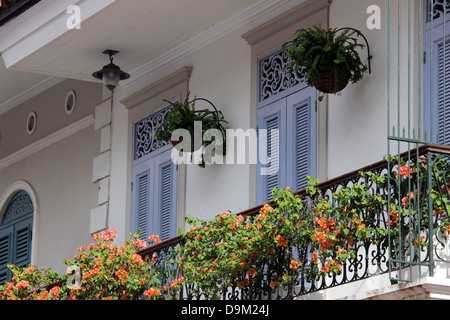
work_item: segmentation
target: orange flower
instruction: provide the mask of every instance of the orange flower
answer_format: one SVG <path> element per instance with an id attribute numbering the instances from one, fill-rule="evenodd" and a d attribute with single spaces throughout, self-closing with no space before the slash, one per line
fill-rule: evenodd
<path id="1" fill-rule="evenodd" d="M 61 289 L 61 287 L 57 286 L 56 286 L 52 288 L 49 293 L 54 297 L 57 297 Z"/>
<path id="2" fill-rule="evenodd" d="M 323 251 L 327 250 L 331 245 L 331 243 L 329 239 L 324 239 L 321 244 L 321 246 L 320 250 Z"/>
<path id="3" fill-rule="evenodd" d="M 402 206 L 407 206 L 408 204 L 408 198 L 407 197 L 403 197 L 401 201 L 402 202 Z"/>
<path id="4" fill-rule="evenodd" d="M 161 241 L 158 235 L 151 235 L 148 239 L 148 240 L 153 242 L 160 243 Z"/>
<path id="5" fill-rule="evenodd" d="M 300 263 L 302 262 L 298 261 L 299 262 L 295 261 L 295 259 L 292 259 L 290 265 L 290 269 L 296 270 L 294 269 L 296 269 L 302 264 Z"/>
<path id="6" fill-rule="evenodd" d="M 26 274 L 32 274 L 34 271 L 36 267 L 34 266 L 29 266 L 25 271 Z"/>
<path id="7" fill-rule="evenodd" d="M 155 296 L 160 296 L 161 294 L 161 292 L 160 291 L 156 289 L 150 288 L 150 289 L 145 291 L 144 294 L 145 295 L 150 297 Z"/>
<path id="8" fill-rule="evenodd" d="M 16 284 L 16 288 L 25 288 L 29 286 L 29 282 L 25 280 L 23 280 L 21 281 Z"/>
<path id="9" fill-rule="evenodd" d="M 252 276 L 256 274 L 256 270 L 254 268 L 250 268 L 247 272 L 248 275 Z"/>
<path id="10" fill-rule="evenodd" d="M 277 235 L 276 240 L 277 238 L 278 243 L 276 244 L 279 246 L 287 246 L 288 243 L 287 240 L 284 239 L 281 235 Z"/>
<path id="11" fill-rule="evenodd" d="M 311 259 L 313 263 L 317 263 L 317 260 L 318 254 L 319 253 L 315 252 L 311 255 Z"/>
<path id="12" fill-rule="evenodd" d="M 316 232 L 316 233 L 313 239 L 315 241 L 321 242 L 324 238 L 325 240 L 325 236 L 323 232 Z"/>
<path id="13" fill-rule="evenodd" d="M 411 173 L 414 173 L 414 169 L 412 168 L 410 169 L 408 165 L 409 164 L 405 164 L 405 165 L 400 167 L 399 170 L 400 176 L 403 177 L 409 177 L 410 172 Z"/>
<path id="14" fill-rule="evenodd" d="M 119 279 L 120 280 L 124 280 L 128 275 L 127 271 L 123 269 L 119 269 L 119 270 L 115 272 L 115 274 Z"/>
<path id="15" fill-rule="evenodd" d="M 133 262 L 138 264 L 142 264 L 145 262 L 142 260 L 142 256 L 138 254 L 134 253 L 133 254 Z"/>
<path id="16" fill-rule="evenodd" d="M 270 283 L 270 287 L 273 289 L 281 283 L 275 281 Z"/>

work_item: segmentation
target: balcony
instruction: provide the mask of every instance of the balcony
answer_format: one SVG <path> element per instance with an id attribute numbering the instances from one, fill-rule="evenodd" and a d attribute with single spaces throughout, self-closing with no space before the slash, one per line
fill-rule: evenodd
<path id="1" fill-rule="evenodd" d="M 363 238 L 359 243 L 346 245 L 345 250 L 356 252 L 343 263 L 341 272 L 323 273 L 319 271 L 324 264 L 315 268 L 309 268 L 312 264 L 314 250 L 310 244 L 292 246 L 284 249 L 286 254 L 285 265 L 279 265 L 275 273 L 281 274 L 290 271 L 286 263 L 292 259 L 300 262 L 299 273 L 295 280 L 282 287 L 273 288 L 274 275 L 273 266 L 259 265 L 258 270 L 272 270 L 248 286 L 240 285 L 249 277 L 244 271 L 236 279 L 232 279 L 220 294 L 220 300 L 259 300 L 274 299 L 281 300 L 306 299 L 377 299 L 385 295 L 386 299 L 397 298 L 400 292 L 411 296 L 411 292 L 429 298 L 438 293 L 448 298 L 450 287 L 446 286 L 450 264 L 448 235 L 449 163 L 450 148 L 436 145 L 424 145 L 401 154 L 395 159 L 390 158 L 334 179 L 321 183 L 316 186 L 321 192 L 320 198 L 326 199 L 336 208 L 346 208 L 345 203 L 341 203 L 333 197 L 337 191 L 361 185 L 366 196 L 380 196 L 384 205 L 359 211 L 358 220 L 373 230 L 377 230 L 377 237 Z M 180 290 L 172 293 L 173 297 L 190 300 L 206 298 L 194 283 L 189 284 L 189 277 L 176 263 L 181 258 L 178 250 L 190 240 L 186 237 L 179 236 L 138 252 L 144 257 L 149 257 L 160 271 L 161 281 L 168 284 L 182 275 L 187 282 Z M 311 196 L 306 189 L 295 193 L 310 202 L 309 211 L 319 202 L 319 196 Z M 239 214 L 247 218 L 256 219 L 262 206 L 258 206 Z M 376 175 L 390 177 L 381 182 L 375 179 Z M 370 172 L 374 175 L 361 174 L 361 172 Z"/>
<path id="2" fill-rule="evenodd" d="M 33 6 L 41 0 L 0 0 L 0 27 L 6 23 L 19 15 Z"/>

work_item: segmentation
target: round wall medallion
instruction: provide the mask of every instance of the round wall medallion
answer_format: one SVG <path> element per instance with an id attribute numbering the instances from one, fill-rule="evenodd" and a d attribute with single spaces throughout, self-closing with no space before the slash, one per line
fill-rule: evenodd
<path id="1" fill-rule="evenodd" d="M 72 90 L 67 93 L 65 101 L 65 110 L 66 114 L 71 115 L 75 107 L 76 103 L 76 95 L 74 91 Z"/>
<path id="2" fill-rule="evenodd" d="M 32 134 L 35 131 L 37 123 L 37 119 L 36 114 L 35 112 L 31 112 L 28 116 L 27 120 L 26 127 L 28 134 Z"/>

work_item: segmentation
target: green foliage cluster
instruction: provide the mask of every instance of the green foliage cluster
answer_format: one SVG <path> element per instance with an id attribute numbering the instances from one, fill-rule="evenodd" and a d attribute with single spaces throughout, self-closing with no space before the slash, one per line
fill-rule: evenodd
<path id="1" fill-rule="evenodd" d="M 324 73 L 329 72 L 334 72 L 336 82 L 339 75 L 346 77 L 353 83 L 360 81 L 363 77 L 368 68 L 362 62 L 359 55 L 359 50 L 365 46 L 359 43 L 357 37 L 362 35 L 360 31 L 353 29 L 338 30 L 337 28 L 325 30 L 313 25 L 313 27 L 304 29 L 300 29 L 296 31 L 296 37 L 291 41 L 283 44 L 282 48 L 291 60 L 291 64 L 287 66 L 289 72 L 297 72 L 300 76 L 305 78 L 307 83 L 312 86 L 311 79 L 319 77 Z"/>
<path id="2" fill-rule="evenodd" d="M 68 259 L 64 261 L 68 267 L 68 274 L 61 275 L 50 269 L 40 270 L 33 266 L 19 268 L 12 265 L 9 266 L 14 275 L 12 281 L 0 286 L 0 300 L 112 300 L 157 299 L 165 293 L 158 279 L 158 271 L 152 268 L 152 264 L 145 260 L 136 252 L 149 244 L 147 242 L 139 239 L 139 233 L 134 234 L 120 247 L 112 243 L 117 234 L 115 230 L 110 229 L 94 235 L 94 242 L 85 247 L 78 248 L 79 254 L 72 259 Z"/>
<path id="3" fill-rule="evenodd" d="M 389 173 L 359 172 L 360 183 L 341 187 L 331 195 L 324 195 L 318 185 L 318 180 L 308 176 L 309 184 L 303 197 L 288 189 L 273 189 L 273 202 L 264 205 L 257 216 L 234 215 L 227 211 L 210 220 L 195 219 L 189 216 L 186 221 L 193 227 L 183 234 L 187 243 L 178 249 L 181 258 L 177 261 L 185 276 L 186 283 L 194 286 L 197 295 L 210 299 L 217 299 L 231 289 L 239 289 L 240 298 L 253 298 L 261 294 L 274 294 L 279 287 L 287 291 L 300 284 L 301 279 L 313 281 L 321 276 L 341 274 L 346 264 L 356 257 L 358 245 L 391 248 L 393 256 L 400 254 L 398 244 L 405 241 L 417 251 L 430 244 L 431 239 L 420 236 L 429 229 L 429 220 L 433 219 L 431 232 L 449 233 L 450 185 L 447 176 L 449 172 L 448 162 L 439 156 L 428 164 L 422 156 L 417 162 L 396 158 L 391 159 L 391 163 L 398 163 Z M 425 181 L 429 169 L 433 174 L 433 185 L 429 190 Z M 427 215 L 432 209 L 432 217 Z"/>
<path id="4" fill-rule="evenodd" d="M 196 109 L 195 105 L 197 101 L 206 99 L 198 98 L 194 98 L 193 100 L 189 100 L 189 96 L 182 102 L 174 102 L 167 100 L 163 100 L 172 106 L 171 110 L 169 110 L 161 124 L 156 131 L 155 138 L 158 140 L 169 142 L 171 139 L 173 132 L 178 129 L 186 129 L 191 135 L 191 150 L 188 151 L 194 151 L 194 125 L 196 121 L 201 122 L 202 126 L 202 138 L 203 140 L 203 133 L 210 129 L 217 129 L 224 133 L 223 124 L 227 123 L 221 111 L 206 109 Z M 203 145 L 209 144 L 207 142 L 202 140 L 202 144 Z"/>
<path id="5" fill-rule="evenodd" d="M 208 221 L 187 216 L 186 221 L 192 228 L 182 232 L 184 244 L 176 247 L 176 258 L 158 255 L 143 259 L 137 252 L 154 242 L 160 243 L 158 236 L 152 236 L 146 241 L 139 239 L 139 232 L 135 233 L 120 247 L 112 243 L 117 233 L 111 229 L 94 235 L 94 241 L 86 247 L 79 247 L 79 253 L 72 259 L 65 260 L 66 266 L 80 273 L 60 275 L 49 269 L 38 270 L 34 265 L 21 268 L 10 266 L 14 276 L 12 281 L 0 286 L 0 300 L 109 299 L 180 299 L 182 287 L 190 289 L 195 296 L 207 299 L 221 299 L 226 292 L 242 299 L 253 299 L 261 295 L 273 295 L 281 290 L 290 291 L 302 281 L 313 281 L 322 276 L 337 275 L 357 256 L 358 245 L 384 247 L 390 247 L 392 256 L 401 253 L 400 242 L 403 249 L 408 246 L 418 252 L 433 243 L 429 231 L 448 237 L 450 230 L 448 213 L 450 209 L 450 195 L 449 162 L 443 157 L 422 157 L 418 159 L 389 158 L 390 163 L 395 165 L 387 172 L 359 172 L 359 183 L 340 187 L 331 194 L 323 194 L 317 179 L 308 176 L 309 184 L 304 193 L 295 193 L 288 189 L 273 189 L 273 201 L 262 206 L 256 216 L 237 215 L 227 211 Z M 169 261 L 157 261 L 166 257 Z"/>

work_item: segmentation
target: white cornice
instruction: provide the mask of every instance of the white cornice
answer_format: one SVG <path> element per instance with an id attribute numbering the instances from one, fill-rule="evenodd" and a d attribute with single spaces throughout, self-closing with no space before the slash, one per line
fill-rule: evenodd
<path id="1" fill-rule="evenodd" d="M 63 81 L 65 79 L 54 77 L 49 77 L 24 91 L 18 95 L 6 101 L 0 103 L 0 115 L 28 100 L 40 93 L 50 88 Z"/>
<path id="2" fill-rule="evenodd" d="M 148 78 L 150 78 L 151 74 L 167 66 L 172 64 L 215 41 L 220 38 L 264 16 L 269 12 L 278 8 L 290 2 L 290 0 L 261 0 L 227 19 L 218 23 L 211 27 L 199 33 L 195 36 L 185 41 L 168 51 L 138 68 L 131 71 L 132 77 L 129 81 L 121 85 L 125 90 L 135 86 L 139 87 L 148 83 Z"/>
<path id="3" fill-rule="evenodd" d="M 71 31 L 67 27 L 67 8 L 71 5 L 75 5 L 79 6 L 82 13 L 81 18 L 81 23 L 117 0 L 46 0 L 38 3 L 32 8 L 0 29 L 0 50 L 6 67 L 9 68 L 15 65 L 21 60 L 62 35 Z"/>
<path id="4" fill-rule="evenodd" d="M 46 137 L 41 139 L 22 149 L 13 153 L 10 155 L 0 159 L 0 170 L 13 164 L 39 151 L 74 134 L 94 124 L 94 116 L 95 115 L 91 114 L 51 134 Z"/>
<path id="5" fill-rule="evenodd" d="M 120 101 L 128 109 L 136 106 L 143 102 L 148 100 L 160 93 L 165 91 L 171 88 L 184 81 L 188 81 L 191 75 L 192 67 L 187 66 L 178 70 L 170 75 L 159 81 L 150 85 L 135 93 L 130 96 L 125 98 Z"/>
<path id="6" fill-rule="evenodd" d="M 284 13 L 263 24 L 252 30 L 242 35 L 242 38 L 246 40 L 248 44 L 253 45 L 266 38 L 287 27 L 311 15 L 316 12 L 330 7 L 332 0 L 307 0 L 299 5 Z"/>

